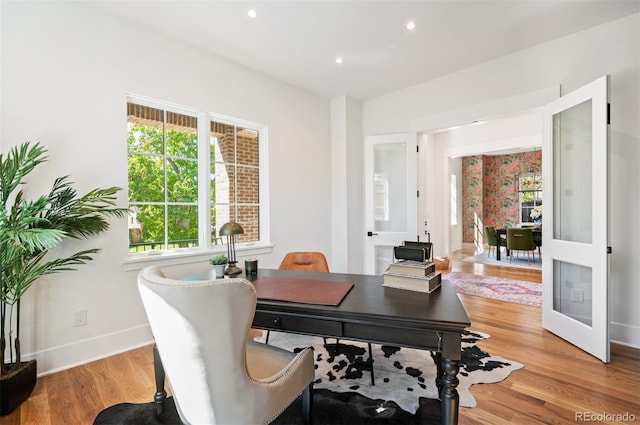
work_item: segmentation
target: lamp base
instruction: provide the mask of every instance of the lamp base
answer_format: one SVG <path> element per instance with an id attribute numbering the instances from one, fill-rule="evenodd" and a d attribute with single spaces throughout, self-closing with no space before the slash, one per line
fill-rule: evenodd
<path id="1" fill-rule="evenodd" d="M 225 274 L 230 276 L 234 276 L 238 275 L 242 273 L 242 269 L 241 269 L 235 265 L 237 264 L 230 262 L 227 267 L 225 271 Z"/>

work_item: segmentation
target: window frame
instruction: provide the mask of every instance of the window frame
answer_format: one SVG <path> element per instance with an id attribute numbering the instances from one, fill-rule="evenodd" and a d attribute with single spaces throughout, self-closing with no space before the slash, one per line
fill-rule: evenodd
<path id="1" fill-rule="evenodd" d="M 530 173 L 522 173 L 517 176 L 517 183 L 518 187 L 517 190 L 518 194 L 519 210 L 519 214 L 520 224 L 531 224 L 537 222 L 532 219 L 529 221 L 522 221 L 523 213 L 523 193 L 533 193 L 533 205 L 527 208 L 529 211 L 526 216 L 530 218 L 530 214 L 531 210 L 537 206 L 541 206 L 543 202 L 542 195 L 542 173 L 538 172 L 532 172 Z M 521 183 L 522 179 L 529 176 L 537 177 L 540 182 L 540 186 L 538 187 L 523 189 Z"/>
<path id="2" fill-rule="evenodd" d="M 211 208 L 213 203 L 210 197 L 210 123 L 214 121 L 237 127 L 258 131 L 258 199 L 259 223 L 258 240 L 249 242 L 236 242 L 236 250 L 239 256 L 250 256 L 272 252 L 273 246 L 269 240 L 268 189 L 268 125 L 261 124 L 216 113 L 202 111 L 189 107 L 134 94 L 126 94 L 125 111 L 128 103 L 159 109 L 166 111 L 197 117 L 198 163 L 198 246 L 194 247 L 165 250 L 137 252 L 129 252 L 129 243 L 127 239 L 127 255 L 124 261 L 126 270 L 136 270 L 149 265 L 171 265 L 205 261 L 217 253 L 226 253 L 227 248 L 226 244 L 215 245 L 211 239 Z M 128 164 L 129 152 L 127 147 L 126 156 Z M 130 181 L 127 176 L 127 190 Z M 128 132 L 127 125 L 124 132 Z M 237 166 L 237 157 L 234 161 Z"/>

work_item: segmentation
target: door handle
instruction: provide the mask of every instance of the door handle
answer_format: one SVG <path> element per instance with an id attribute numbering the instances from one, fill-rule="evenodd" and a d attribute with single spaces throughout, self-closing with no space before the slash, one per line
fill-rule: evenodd
<path id="1" fill-rule="evenodd" d="M 368 237 L 371 237 L 377 235 L 377 233 L 374 233 L 370 231 L 368 231 L 367 234 Z"/>

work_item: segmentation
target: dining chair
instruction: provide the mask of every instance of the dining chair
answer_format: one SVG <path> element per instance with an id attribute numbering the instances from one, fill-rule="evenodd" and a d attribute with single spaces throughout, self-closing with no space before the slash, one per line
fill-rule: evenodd
<path id="1" fill-rule="evenodd" d="M 496 251 L 497 249 L 497 237 L 496 230 L 494 226 L 484 226 L 484 234 L 486 242 L 487 242 L 488 248 L 487 256 L 489 256 L 491 251 L 492 246 Z"/>
<path id="2" fill-rule="evenodd" d="M 305 424 L 311 423 L 312 388 L 315 377 L 313 349 L 306 348 L 295 354 L 283 349 L 247 340 L 257 301 L 256 292 L 252 284 L 244 279 L 216 279 L 196 281 L 179 281 L 167 278 L 157 266 L 143 268 L 138 276 L 138 287 L 170 389 L 182 422 L 188 424 L 269 424 L 302 394 L 303 420 Z"/>
<path id="3" fill-rule="evenodd" d="M 535 244 L 538 250 L 538 255 L 541 260 L 541 255 L 542 237 L 541 232 L 533 232 L 532 235 L 534 244 Z"/>
<path id="4" fill-rule="evenodd" d="M 530 264 L 530 254 L 533 250 L 533 258 L 535 262 L 535 254 L 536 246 L 533 240 L 532 230 L 528 228 L 507 228 L 507 248 L 510 252 L 510 264 L 516 251 L 527 251 L 528 259 L 528 264 Z"/>

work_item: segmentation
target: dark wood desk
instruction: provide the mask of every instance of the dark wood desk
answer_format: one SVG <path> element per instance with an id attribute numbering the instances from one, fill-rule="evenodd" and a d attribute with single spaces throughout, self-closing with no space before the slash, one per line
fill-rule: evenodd
<path id="1" fill-rule="evenodd" d="M 443 424 L 458 424 L 459 397 L 457 390 L 461 351 L 461 334 L 471 323 L 452 285 L 444 279 L 441 288 L 430 294 L 385 287 L 381 276 L 259 269 L 257 276 L 250 276 L 249 281 L 262 277 L 289 277 L 353 282 L 354 286 L 339 306 L 316 305 L 268 300 L 258 300 L 253 323 L 254 328 L 356 340 L 428 350 L 435 352 L 437 371 L 436 385 L 441 395 Z M 164 398 L 164 372 L 156 354 L 155 358 L 157 391 L 155 401 L 162 404 Z M 186 278 L 190 280 L 209 279 L 208 274 Z"/>
<path id="2" fill-rule="evenodd" d="M 500 261 L 501 257 L 500 248 L 503 240 L 506 248 L 506 238 L 507 228 L 500 228 L 496 230 L 497 245 L 496 252 L 496 260 Z M 532 233 L 535 241 L 537 237 L 537 239 L 541 241 L 542 235 L 542 229 L 536 229 L 532 228 Z M 509 255 L 509 251 L 507 250 L 507 256 Z"/>

